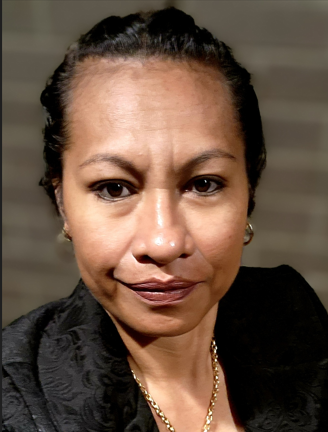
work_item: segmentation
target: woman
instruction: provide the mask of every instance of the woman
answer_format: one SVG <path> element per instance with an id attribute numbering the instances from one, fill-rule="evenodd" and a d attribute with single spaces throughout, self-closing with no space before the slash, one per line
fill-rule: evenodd
<path id="1" fill-rule="evenodd" d="M 4 332 L 4 431 L 226 431 L 323 431 L 328 427 L 327 412 L 327 314 L 314 293 L 301 276 L 287 266 L 271 269 L 239 268 L 243 246 L 252 239 L 253 233 L 248 219 L 254 208 L 255 190 L 265 163 L 265 151 L 258 105 L 248 72 L 237 63 L 226 45 L 195 25 L 193 19 L 180 11 L 173 8 L 152 13 L 108 18 L 98 24 L 69 48 L 64 60 L 48 82 L 41 98 L 47 117 L 44 133 L 46 170 L 42 183 L 63 219 L 63 234 L 72 242 L 82 279 L 70 297 L 44 306 L 13 323 Z"/>

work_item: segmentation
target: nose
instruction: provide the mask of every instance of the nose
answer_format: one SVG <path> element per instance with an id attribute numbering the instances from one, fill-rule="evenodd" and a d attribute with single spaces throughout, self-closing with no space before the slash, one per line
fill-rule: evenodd
<path id="1" fill-rule="evenodd" d="M 195 245 L 192 237 L 188 232 L 185 219 L 180 213 L 178 204 L 174 198 L 170 196 L 169 192 L 164 190 L 157 190 L 145 199 L 142 206 L 140 206 L 137 230 L 132 247 L 132 252 L 136 260 L 140 262 L 152 262 L 161 265 L 169 264 L 178 258 L 185 258 L 193 254 L 195 250 Z"/>

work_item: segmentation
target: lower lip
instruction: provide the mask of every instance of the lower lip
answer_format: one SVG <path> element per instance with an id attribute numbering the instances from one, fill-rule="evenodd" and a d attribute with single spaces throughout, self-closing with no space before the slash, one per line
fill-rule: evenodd
<path id="1" fill-rule="evenodd" d="M 164 306 L 162 305 L 169 305 L 181 302 L 184 299 L 191 294 L 191 293 L 195 288 L 197 284 L 190 286 L 190 287 L 164 291 L 148 291 L 132 290 L 137 296 L 148 303 Z"/>

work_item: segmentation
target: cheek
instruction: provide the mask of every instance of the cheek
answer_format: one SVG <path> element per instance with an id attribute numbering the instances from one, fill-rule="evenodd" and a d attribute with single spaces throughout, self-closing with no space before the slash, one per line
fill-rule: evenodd
<path id="1" fill-rule="evenodd" d="M 189 223 L 192 234 L 199 250 L 208 262 L 212 263 L 214 266 L 229 262 L 232 258 L 240 259 L 243 247 L 243 240 L 246 226 L 247 214 L 247 204 L 235 206 L 233 205 L 222 206 L 207 213 L 203 213 L 200 218 L 197 214 L 191 216 Z"/>
<path id="2" fill-rule="evenodd" d="M 204 260 L 204 268 L 208 268 L 208 274 L 210 275 L 209 282 L 212 288 L 212 298 L 215 302 L 220 300 L 229 289 L 233 282 L 237 274 L 240 267 L 243 248 L 243 244 L 246 222 L 246 216 L 229 220 L 220 219 L 208 229 L 203 231 L 203 235 L 199 231 L 198 238 L 198 248 Z"/>
<path id="3" fill-rule="evenodd" d="M 86 271 L 94 276 L 98 275 L 99 277 L 109 273 L 114 269 L 129 249 L 134 230 L 132 224 L 127 221 L 127 218 L 111 217 L 110 210 L 106 204 L 101 206 L 88 205 L 78 206 L 73 204 L 69 206 L 67 213 L 70 232 L 73 238 L 76 259 L 81 272 Z"/>
<path id="4" fill-rule="evenodd" d="M 200 252 L 213 270 L 214 274 L 217 273 L 228 273 L 239 267 L 243 248 L 243 241 L 244 231 L 240 226 L 232 227 L 233 226 L 221 227 L 221 229 L 213 230 L 212 233 L 207 233 L 207 235 L 202 237 L 198 243 Z"/>

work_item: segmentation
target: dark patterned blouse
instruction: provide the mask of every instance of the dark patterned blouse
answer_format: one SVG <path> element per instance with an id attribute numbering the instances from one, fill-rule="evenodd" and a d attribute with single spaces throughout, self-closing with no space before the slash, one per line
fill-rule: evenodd
<path id="1" fill-rule="evenodd" d="M 70 297 L 44 306 L 17 320 L 5 329 L 3 335 L 3 431 L 28 432 L 145 432 L 158 431 L 154 418 L 131 374 L 126 357 L 126 349 L 114 325 L 108 316 L 81 281 Z M 225 371 L 229 396 L 240 420 L 247 432 L 328 431 L 328 320 L 327 313 L 314 292 L 300 275 L 287 265 L 272 269 L 242 267 L 232 287 L 220 302 L 215 334 L 222 365 Z"/>

